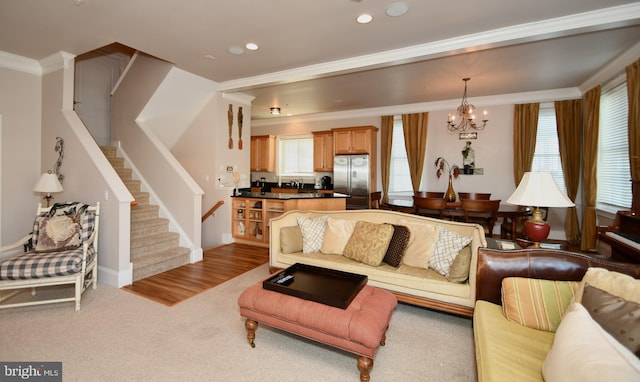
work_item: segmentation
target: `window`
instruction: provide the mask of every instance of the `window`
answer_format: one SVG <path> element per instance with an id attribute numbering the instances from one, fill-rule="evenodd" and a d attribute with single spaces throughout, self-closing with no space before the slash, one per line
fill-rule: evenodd
<path id="1" fill-rule="evenodd" d="M 559 148 L 555 110 L 553 106 L 545 106 L 541 105 L 539 112 L 535 151 L 531 171 L 541 171 L 550 172 L 561 190 L 566 194 L 566 190 L 562 168 Z"/>
<path id="2" fill-rule="evenodd" d="M 313 137 L 297 137 L 293 138 L 285 137 L 279 139 L 278 152 L 279 156 L 278 175 L 283 176 L 313 176 Z"/>
<path id="3" fill-rule="evenodd" d="M 599 208 L 612 211 L 630 208 L 632 200 L 631 183 L 631 176 L 629 160 L 628 129 L 628 100 L 625 80 L 621 83 L 604 89 L 601 96 L 599 130 L 597 181 L 597 203 Z"/>
<path id="4" fill-rule="evenodd" d="M 391 153 L 390 171 L 389 194 L 402 195 L 413 195 L 413 191 L 408 163 L 401 117 L 395 117 L 393 127 L 393 137 Z"/>

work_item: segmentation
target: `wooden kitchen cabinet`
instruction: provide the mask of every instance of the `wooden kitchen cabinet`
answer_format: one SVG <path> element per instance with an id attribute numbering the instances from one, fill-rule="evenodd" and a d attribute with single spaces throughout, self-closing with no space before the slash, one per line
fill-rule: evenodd
<path id="1" fill-rule="evenodd" d="M 320 132 L 313 132 L 314 167 L 314 171 L 323 172 L 333 172 L 334 143 L 334 133 L 331 131 L 322 131 Z"/>
<path id="2" fill-rule="evenodd" d="M 250 171 L 271 172 L 275 171 L 275 159 L 276 145 L 275 147 L 276 137 L 273 135 L 266 135 L 262 136 L 251 136 L 250 161 Z"/>
<path id="3" fill-rule="evenodd" d="M 376 149 L 377 135 L 376 137 L 377 128 L 373 126 L 360 126 L 358 127 L 339 128 L 333 129 L 334 150 L 335 154 L 372 154 Z"/>

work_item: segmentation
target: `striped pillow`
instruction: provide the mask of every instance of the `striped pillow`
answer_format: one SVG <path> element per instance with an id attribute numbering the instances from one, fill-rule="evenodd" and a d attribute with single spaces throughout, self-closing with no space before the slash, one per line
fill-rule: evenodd
<path id="1" fill-rule="evenodd" d="M 555 332 L 571 301 L 580 282 L 558 281 L 513 277 L 509 277 L 502 280 L 502 301 L 503 313 L 507 319 L 535 329 Z"/>

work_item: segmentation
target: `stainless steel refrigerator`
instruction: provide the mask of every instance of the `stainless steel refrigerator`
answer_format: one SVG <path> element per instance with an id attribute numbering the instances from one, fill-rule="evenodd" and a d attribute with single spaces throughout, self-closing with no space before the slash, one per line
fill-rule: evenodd
<path id="1" fill-rule="evenodd" d="M 334 158 L 334 191 L 340 193 L 346 194 L 350 196 L 347 200 L 347 209 L 365 209 L 369 208 L 369 195 L 371 187 L 370 182 L 370 159 L 368 154 L 358 154 L 354 155 L 336 155 Z"/>

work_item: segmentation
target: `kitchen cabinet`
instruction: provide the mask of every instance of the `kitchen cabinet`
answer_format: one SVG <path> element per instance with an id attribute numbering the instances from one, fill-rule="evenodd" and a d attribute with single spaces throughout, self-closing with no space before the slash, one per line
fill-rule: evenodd
<path id="1" fill-rule="evenodd" d="M 276 137 L 273 135 L 266 135 L 262 136 L 251 136 L 250 163 L 250 171 L 271 172 L 275 171 L 275 167 Z"/>
<path id="2" fill-rule="evenodd" d="M 269 227 L 269 221 L 287 211 L 296 210 L 330 211 L 346 209 L 346 199 L 342 197 L 325 197 L 319 198 L 299 197 L 294 194 L 287 194 L 287 197 L 266 198 L 244 197 L 232 197 L 232 213 L 231 217 L 232 231 L 232 236 L 240 242 L 260 246 L 268 246 L 270 236 Z"/>
<path id="3" fill-rule="evenodd" d="M 322 131 L 320 132 L 313 132 L 314 167 L 314 171 L 323 172 L 333 172 L 334 143 L 334 133 L 331 131 Z"/>
<path id="4" fill-rule="evenodd" d="M 377 128 L 373 126 L 359 126 L 357 127 L 338 128 L 333 129 L 334 151 L 335 154 L 371 154 L 376 151 L 377 135 L 376 137 Z"/>

